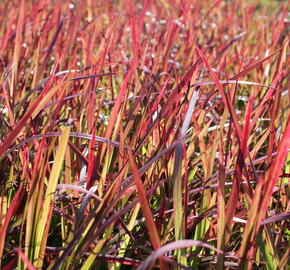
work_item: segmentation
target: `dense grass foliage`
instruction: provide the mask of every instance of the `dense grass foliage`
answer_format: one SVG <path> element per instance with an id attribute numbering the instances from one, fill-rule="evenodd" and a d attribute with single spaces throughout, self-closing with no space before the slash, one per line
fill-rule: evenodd
<path id="1" fill-rule="evenodd" d="M 21 1 L 1 0 L 0 7 L 0 246 L 1 269 L 156 269 L 287 269 L 290 237 L 289 223 L 290 131 L 290 93 L 287 87 L 287 58 L 289 54 L 289 15 L 286 1 L 185 1 L 181 0 L 141 1 L 125 0 L 113 1 L 76 0 L 69 1 L 57 0 Z"/>

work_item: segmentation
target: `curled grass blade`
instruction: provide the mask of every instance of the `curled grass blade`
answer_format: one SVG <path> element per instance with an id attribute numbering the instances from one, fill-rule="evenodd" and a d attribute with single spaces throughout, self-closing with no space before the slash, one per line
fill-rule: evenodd
<path id="1" fill-rule="evenodd" d="M 206 248 L 211 249 L 221 254 L 224 253 L 224 252 L 208 244 L 201 241 L 185 239 L 184 240 L 180 240 L 173 242 L 167 244 L 152 252 L 149 257 L 145 260 L 138 266 L 137 270 L 144 270 L 150 268 L 154 263 L 157 258 L 166 253 L 173 250 L 195 246 L 203 247 Z"/>

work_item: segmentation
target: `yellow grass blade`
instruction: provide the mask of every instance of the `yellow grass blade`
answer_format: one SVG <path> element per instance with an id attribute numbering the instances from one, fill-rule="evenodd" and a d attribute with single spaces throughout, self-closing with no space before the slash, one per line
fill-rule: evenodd
<path id="1" fill-rule="evenodd" d="M 32 118 L 36 118 L 35 117 L 44 107 L 50 100 L 53 96 L 61 87 L 65 87 L 68 83 L 69 82 L 63 82 L 65 83 L 61 83 L 52 88 L 43 98 L 39 103 L 37 107 L 33 113 L 32 114 Z"/>
<path id="2" fill-rule="evenodd" d="M 41 243 L 45 245 L 46 239 L 43 238 L 48 236 L 43 234 L 46 230 L 46 228 L 50 225 L 50 221 L 52 209 L 52 204 L 57 183 L 60 175 L 65 154 L 69 138 L 70 131 L 70 127 L 66 127 L 64 130 L 62 135 L 59 139 L 59 145 L 56 153 L 54 162 L 49 179 L 48 184 L 46 191 L 45 198 L 43 205 L 43 210 L 41 214 L 39 219 L 38 224 L 36 231 L 36 235 L 35 244 L 36 244 L 35 251 L 35 259 L 37 258 L 36 266 L 41 268 L 43 263 L 43 255 L 40 251 L 42 250 Z"/>

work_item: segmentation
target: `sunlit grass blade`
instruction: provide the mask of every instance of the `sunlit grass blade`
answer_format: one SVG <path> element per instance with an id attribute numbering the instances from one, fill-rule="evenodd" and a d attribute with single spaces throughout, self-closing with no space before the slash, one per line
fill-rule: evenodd
<path id="1" fill-rule="evenodd" d="M 173 201 L 174 215 L 175 237 L 176 240 L 181 240 L 185 238 L 182 231 L 184 219 L 183 218 L 184 213 L 183 212 L 182 195 L 183 191 L 182 184 L 182 176 L 181 171 L 183 156 L 183 147 L 181 142 L 176 146 L 175 153 L 174 169 L 173 182 Z M 190 122 L 193 113 L 199 96 L 199 90 L 193 92 L 189 105 L 188 110 L 187 110 L 183 124 L 181 128 L 180 139 L 182 140 L 186 135 Z M 177 251 L 177 261 L 182 264 L 186 266 L 185 250 L 182 249 Z"/>
<path id="2" fill-rule="evenodd" d="M 148 232 L 152 245 L 155 250 L 159 248 L 161 245 L 160 237 L 152 214 L 148 200 L 146 196 L 146 192 L 145 191 L 135 162 L 133 156 L 131 152 L 129 152 L 130 160 L 131 167 L 133 172 L 135 182 L 137 189 L 139 199 L 142 211 L 145 217 L 145 222 Z M 160 259 L 161 268 L 163 269 L 167 269 L 163 262 L 161 258 Z"/>
<path id="3" fill-rule="evenodd" d="M 63 131 L 63 133 L 59 140 L 58 148 L 55 154 L 55 158 L 48 182 L 46 190 L 41 214 L 38 221 L 38 226 L 36 227 L 35 238 L 35 251 L 34 255 L 37 260 L 35 264 L 36 267 L 42 267 L 43 263 L 43 258 L 45 249 L 44 249 L 47 239 L 48 227 L 50 226 L 50 222 L 52 211 L 52 206 L 56 188 L 62 168 L 64 158 L 66 149 L 68 143 L 70 131 L 70 127 L 66 127 Z"/>
<path id="4" fill-rule="evenodd" d="M 22 33 L 24 24 L 25 8 L 25 1 L 21 0 L 19 8 L 19 14 L 17 24 L 16 36 L 14 48 L 13 63 L 13 68 L 11 80 L 10 96 L 13 100 L 16 93 L 15 93 L 17 81 L 17 77 L 19 76 L 19 71 L 18 73 L 19 68 L 18 66 L 19 64 L 20 52 L 22 44 Z"/>
<path id="5" fill-rule="evenodd" d="M 17 249 L 18 253 L 18 254 L 23 262 L 24 262 L 25 266 L 25 268 L 26 266 L 28 270 L 36 270 L 36 269 L 31 263 L 23 252 L 19 249 Z"/>
<path id="6" fill-rule="evenodd" d="M 249 217 L 247 223 L 243 240 L 239 251 L 239 255 L 242 259 L 239 265 L 239 269 L 243 269 L 247 264 L 246 258 L 248 249 L 249 249 L 251 241 L 255 238 L 260 228 L 262 220 L 265 218 L 267 208 L 272 195 L 274 186 L 281 172 L 287 152 L 290 147 L 290 118 L 288 115 L 288 120 L 280 144 L 278 148 L 277 155 L 274 160 L 269 170 L 272 173 L 266 173 L 265 179 L 260 179 L 255 192 L 252 204 L 249 211 Z"/>
<path id="7" fill-rule="evenodd" d="M 2 258 L 3 254 L 4 245 L 5 243 L 5 239 L 8 227 L 12 217 L 13 217 L 21 205 L 21 202 L 23 198 L 24 194 L 24 189 L 22 185 L 18 188 L 18 189 L 11 202 L 6 214 L 5 215 L 5 219 L 3 224 L 1 225 L 0 230 L 0 258 Z M 2 265 L 2 260 L 1 263 Z"/>
<path id="8" fill-rule="evenodd" d="M 37 108 L 40 108 L 39 104 L 49 90 L 53 76 L 51 76 L 42 92 L 32 105 L 30 107 L 23 117 L 17 122 L 13 128 L 13 129 L 5 138 L 1 143 L 0 148 L 0 158 L 4 153 L 11 145 L 17 138 L 18 135 L 21 131 Z"/>

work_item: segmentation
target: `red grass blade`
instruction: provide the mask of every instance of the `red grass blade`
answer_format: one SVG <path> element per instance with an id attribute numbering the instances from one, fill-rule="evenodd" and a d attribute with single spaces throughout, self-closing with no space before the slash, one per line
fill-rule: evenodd
<path id="1" fill-rule="evenodd" d="M 247 263 L 246 260 L 247 253 L 249 249 L 251 244 L 259 230 L 262 222 L 267 212 L 267 208 L 271 199 L 272 194 L 275 186 L 280 174 L 283 167 L 286 156 L 290 147 L 290 116 L 289 114 L 286 127 L 282 138 L 278 148 L 277 155 L 274 160 L 271 166 L 266 174 L 264 179 L 260 178 L 259 182 L 255 191 L 253 202 L 250 208 L 246 227 L 243 239 L 242 244 L 239 251 L 239 255 L 242 259 L 239 265 L 239 269 L 243 269 Z"/>
<path id="2" fill-rule="evenodd" d="M 229 112 L 233 121 L 236 133 L 237 133 L 239 139 L 241 140 L 242 132 L 240 126 L 238 122 L 238 118 L 232 103 L 229 100 L 229 98 L 225 92 L 215 73 L 210 66 L 206 58 L 202 52 L 196 44 L 195 46 L 196 50 L 209 70 L 212 77 L 215 82 L 223 101 Z"/>
<path id="3" fill-rule="evenodd" d="M 24 126 L 25 126 L 35 110 L 36 110 L 41 100 L 43 99 L 50 89 L 51 84 L 53 79 L 53 75 L 57 67 L 57 64 L 54 69 L 54 71 L 51 75 L 45 87 L 39 96 L 35 101 L 26 114 L 18 121 L 13 129 L 6 137 L 3 141 L 0 146 L 0 158 L 4 153 L 11 145 L 17 138 L 18 135 L 21 131 Z"/>
<path id="4" fill-rule="evenodd" d="M 264 58 L 250 65 L 246 68 L 240 72 L 236 75 L 231 78 L 231 80 L 236 80 L 241 77 L 247 74 L 252 70 L 259 66 L 264 62 L 266 61 L 276 54 L 282 50 L 282 48 L 281 48 L 277 50 L 267 57 Z"/>
<path id="5" fill-rule="evenodd" d="M 147 199 L 146 193 L 144 189 L 143 185 L 138 169 L 131 152 L 129 150 L 130 162 L 133 173 L 135 182 L 137 189 L 139 199 L 141 206 L 142 211 L 145 217 L 145 221 L 146 225 L 152 245 L 155 250 L 159 248 L 161 244 L 159 243 L 161 243 L 158 231 L 155 223 L 153 217 L 150 206 Z"/>
<path id="6" fill-rule="evenodd" d="M 15 195 L 14 196 L 9 208 L 5 216 L 5 220 L 3 226 L 0 227 L 0 258 L 2 257 L 4 246 L 6 234 L 8 227 L 12 217 L 18 210 L 21 205 L 24 194 L 24 190 L 22 184 L 18 189 Z"/>
<path id="7" fill-rule="evenodd" d="M 36 270 L 36 269 L 29 260 L 23 252 L 18 248 L 16 248 L 16 250 L 21 259 L 24 263 L 28 270 Z"/>
<path id="8" fill-rule="evenodd" d="M 137 189 L 140 205 L 145 218 L 145 222 L 148 232 L 152 245 L 155 250 L 159 248 L 161 245 L 161 243 L 158 230 L 154 221 L 153 217 L 149 203 L 147 199 L 146 193 L 143 187 L 142 181 L 138 171 L 138 169 L 134 159 L 131 151 L 129 151 L 130 162 L 134 177 L 135 182 Z M 161 258 L 160 260 L 160 265 L 161 269 L 167 269 L 165 262 Z"/>

